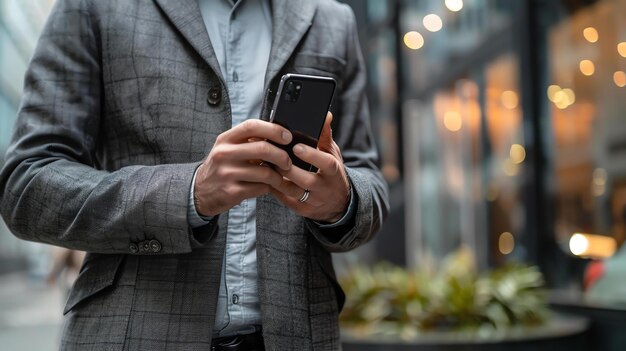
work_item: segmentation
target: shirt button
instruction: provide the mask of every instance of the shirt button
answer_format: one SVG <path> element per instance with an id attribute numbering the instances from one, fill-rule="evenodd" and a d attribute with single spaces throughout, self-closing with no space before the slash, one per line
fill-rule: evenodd
<path id="1" fill-rule="evenodd" d="M 130 242 L 129 247 L 130 252 L 134 254 L 138 252 L 139 250 L 139 249 L 136 243 L 131 243 Z"/>
<path id="2" fill-rule="evenodd" d="M 221 100 L 221 94 L 222 96 L 221 89 L 219 88 L 215 87 L 209 89 L 207 100 L 208 104 L 214 106 L 219 104 Z"/>
<path id="3" fill-rule="evenodd" d="M 237 294 L 233 294 L 232 297 L 232 303 L 236 305 L 237 304 L 239 303 L 239 296 Z"/>
<path id="4" fill-rule="evenodd" d="M 149 241 L 150 248 L 153 253 L 157 253 L 161 251 L 162 250 L 162 246 L 160 242 L 157 240 L 153 240 L 155 239 Z"/>

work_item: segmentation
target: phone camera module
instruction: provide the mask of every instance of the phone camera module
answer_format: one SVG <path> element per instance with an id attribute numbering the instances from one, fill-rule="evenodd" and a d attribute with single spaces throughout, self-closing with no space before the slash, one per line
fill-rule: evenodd
<path id="1" fill-rule="evenodd" d="M 298 81 L 288 81 L 286 85 L 284 97 L 285 100 L 293 103 L 294 102 L 298 101 L 302 87 L 302 83 Z"/>

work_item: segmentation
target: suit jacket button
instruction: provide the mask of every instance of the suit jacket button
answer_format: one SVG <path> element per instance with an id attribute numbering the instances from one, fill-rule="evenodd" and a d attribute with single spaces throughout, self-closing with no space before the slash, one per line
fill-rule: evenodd
<path id="1" fill-rule="evenodd" d="M 150 244 L 150 248 L 153 253 L 157 253 L 161 251 L 162 250 L 162 246 L 160 242 L 157 240 L 151 240 L 149 244 Z"/>
<path id="2" fill-rule="evenodd" d="M 214 106 L 218 105 L 220 103 L 222 94 L 220 88 L 215 87 L 209 89 L 207 100 L 208 104 Z"/>
<path id="3" fill-rule="evenodd" d="M 136 243 L 131 243 L 130 242 L 129 247 L 130 252 L 134 254 L 138 252 L 139 250 L 139 249 Z"/>
<path id="4" fill-rule="evenodd" d="M 140 244 L 140 251 L 144 253 L 146 253 L 151 252 L 150 243 L 150 242 L 146 240 L 141 243 Z"/>

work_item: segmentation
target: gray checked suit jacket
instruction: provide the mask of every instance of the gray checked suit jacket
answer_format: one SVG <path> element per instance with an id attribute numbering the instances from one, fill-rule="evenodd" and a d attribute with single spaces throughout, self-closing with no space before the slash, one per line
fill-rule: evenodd
<path id="1" fill-rule="evenodd" d="M 196 0 L 58 0 L 44 29 L 25 78 L 25 90 L 13 136 L 0 177 L 1 214 L 12 231 L 21 238 L 89 252 L 67 302 L 61 348 L 65 350 L 209 350 L 211 341 L 225 240 L 227 213 L 198 230 L 191 230 L 187 222 L 188 197 L 194 170 L 209 152 L 217 136 L 231 127 L 230 101 Z M 368 241 L 378 229 L 387 211 L 387 188 L 377 168 L 377 154 L 371 134 L 365 92 L 365 68 L 357 40 L 354 16 L 349 7 L 330 0 L 273 0 L 273 42 L 266 77 L 266 94 L 262 118 L 266 118 L 280 76 L 287 72 L 333 76 L 339 84 L 334 104 L 334 137 L 343 152 L 346 170 L 355 190 L 357 207 L 354 221 L 340 233 L 322 233 L 314 223 L 291 212 L 270 195 L 257 199 L 257 244 L 259 289 L 264 335 L 268 350 L 339 350 L 338 314 L 344 299 L 335 278 L 330 253 L 350 250 Z"/>

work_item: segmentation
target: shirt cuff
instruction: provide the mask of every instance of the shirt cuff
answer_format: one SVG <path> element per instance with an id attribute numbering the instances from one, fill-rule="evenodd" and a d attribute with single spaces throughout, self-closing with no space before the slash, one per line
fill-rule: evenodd
<path id="1" fill-rule="evenodd" d="M 354 191 L 352 186 L 350 186 L 350 199 L 348 207 L 343 217 L 336 222 L 332 223 L 327 223 L 323 224 L 316 221 L 312 221 L 319 226 L 320 229 L 329 229 L 339 227 L 347 223 L 351 219 L 353 218 L 355 210 Z"/>
<path id="2" fill-rule="evenodd" d="M 215 216 L 210 216 L 208 217 L 200 215 L 197 211 L 194 200 L 194 194 L 195 182 L 198 169 L 196 169 L 192 180 L 191 187 L 189 193 L 189 200 L 188 204 L 187 217 L 188 223 L 192 229 L 198 228 L 207 225 Z"/>

